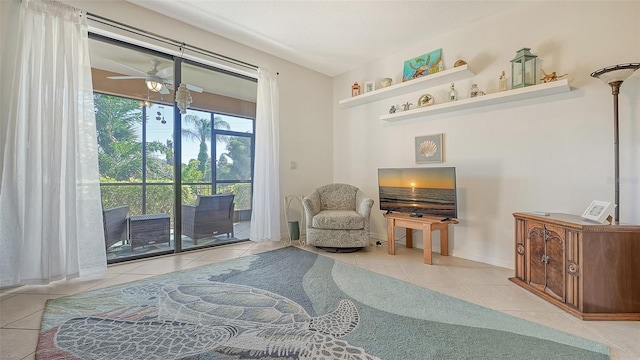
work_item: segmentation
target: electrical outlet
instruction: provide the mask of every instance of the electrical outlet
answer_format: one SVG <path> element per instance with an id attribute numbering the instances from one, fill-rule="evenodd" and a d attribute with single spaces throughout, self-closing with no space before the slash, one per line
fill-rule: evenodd
<path id="1" fill-rule="evenodd" d="M 297 162 L 295 161 L 290 161 L 290 169 L 292 170 L 296 170 L 297 168 Z"/>

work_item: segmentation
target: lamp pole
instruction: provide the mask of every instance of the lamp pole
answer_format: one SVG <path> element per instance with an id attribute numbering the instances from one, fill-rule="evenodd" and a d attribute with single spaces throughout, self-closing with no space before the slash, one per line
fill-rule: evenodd
<path id="1" fill-rule="evenodd" d="M 614 112 L 614 174 L 615 188 L 614 192 L 615 210 L 614 221 L 619 223 L 619 187 L 620 183 L 619 179 L 619 125 L 618 98 L 620 87 L 623 81 L 614 81 L 609 83 L 612 89 Z"/>
<path id="2" fill-rule="evenodd" d="M 621 84 L 639 68 L 640 68 L 640 63 L 627 63 L 608 67 L 597 70 L 590 74 L 590 76 L 600 79 L 611 86 L 613 98 L 614 112 L 614 161 L 615 201 L 615 216 L 614 220 L 617 224 L 619 221 L 619 187 L 620 183 L 619 172 L 619 124 L 618 97 Z"/>

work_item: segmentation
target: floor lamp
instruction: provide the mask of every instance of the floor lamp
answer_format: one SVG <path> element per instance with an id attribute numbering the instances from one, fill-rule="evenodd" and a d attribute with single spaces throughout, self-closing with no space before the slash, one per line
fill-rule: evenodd
<path id="1" fill-rule="evenodd" d="M 615 216 L 614 220 L 617 224 L 619 221 L 619 149 L 618 110 L 618 96 L 621 84 L 636 71 L 640 67 L 640 63 L 626 63 L 607 67 L 597 70 L 591 73 L 590 76 L 600 79 L 611 86 L 612 90 L 614 109 L 614 153 L 615 175 Z"/>

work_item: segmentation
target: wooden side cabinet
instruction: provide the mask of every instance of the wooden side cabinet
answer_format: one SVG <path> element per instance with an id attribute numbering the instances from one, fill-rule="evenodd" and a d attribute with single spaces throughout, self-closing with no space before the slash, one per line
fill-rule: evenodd
<path id="1" fill-rule="evenodd" d="M 640 320 L 640 226 L 628 225 L 604 225 L 584 220 L 579 216 L 555 213 L 544 216 L 526 213 L 514 213 L 515 223 L 515 276 L 509 279 L 514 283 L 584 320 Z"/>

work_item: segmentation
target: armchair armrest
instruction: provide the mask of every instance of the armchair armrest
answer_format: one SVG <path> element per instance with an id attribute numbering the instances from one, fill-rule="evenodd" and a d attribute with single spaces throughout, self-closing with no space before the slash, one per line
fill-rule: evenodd
<path id="1" fill-rule="evenodd" d="M 374 202 L 373 199 L 365 197 L 364 193 L 359 190 L 356 194 L 356 212 L 365 219 L 369 219 L 372 207 Z"/>
<path id="2" fill-rule="evenodd" d="M 321 209 L 320 199 L 318 193 L 314 191 L 313 193 L 303 199 L 302 202 L 306 217 L 306 225 L 310 226 L 313 216 L 319 213 Z"/>

